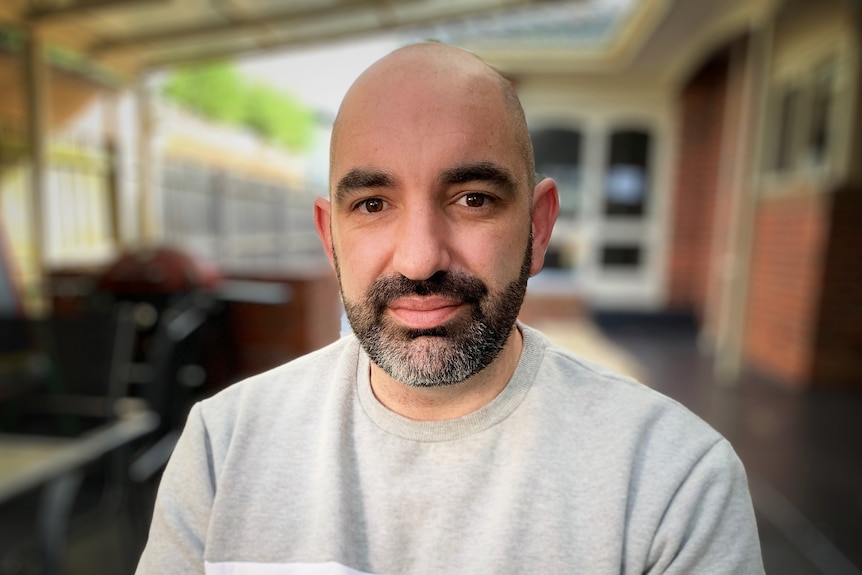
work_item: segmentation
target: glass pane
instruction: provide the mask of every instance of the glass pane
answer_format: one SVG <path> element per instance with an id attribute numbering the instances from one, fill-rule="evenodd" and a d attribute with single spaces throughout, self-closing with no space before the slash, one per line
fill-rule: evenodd
<path id="1" fill-rule="evenodd" d="M 609 161 L 605 182 L 605 214 L 610 215 L 627 215 L 642 216 L 645 212 L 649 183 L 649 172 L 648 165 L 651 136 L 647 132 L 638 130 L 626 130 L 612 133 L 610 139 Z"/>
<path id="2" fill-rule="evenodd" d="M 630 269 L 639 267 L 641 263 L 642 251 L 641 247 L 634 245 L 606 245 L 602 247 L 601 256 L 601 263 L 603 267 L 610 268 L 619 268 Z"/>
<path id="3" fill-rule="evenodd" d="M 807 145 L 809 158 L 813 165 L 820 166 L 827 160 L 830 137 L 830 121 L 833 105 L 834 66 L 830 59 L 816 69 L 812 98 L 811 121 Z"/>
<path id="4" fill-rule="evenodd" d="M 780 172 L 790 169 L 794 162 L 794 144 L 796 128 L 798 121 L 798 108 L 801 97 L 800 90 L 793 88 L 789 88 L 780 97 L 779 122 L 776 146 L 776 156 L 775 169 Z"/>
<path id="5" fill-rule="evenodd" d="M 553 178 L 557 183 L 560 196 L 560 215 L 571 217 L 577 214 L 580 208 L 581 196 L 581 132 L 560 128 L 551 128 L 533 132 L 531 136 L 533 144 L 537 172 L 541 176 Z"/>

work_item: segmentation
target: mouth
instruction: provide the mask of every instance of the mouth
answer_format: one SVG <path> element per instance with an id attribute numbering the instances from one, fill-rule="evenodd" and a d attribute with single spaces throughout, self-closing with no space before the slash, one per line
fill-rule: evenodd
<path id="1" fill-rule="evenodd" d="M 436 296 L 428 297 L 411 297 L 401 298 L 391 303 L 388 308 L 391 314 L 397 318 L 405 327 L 416 330 L 434 329 L 441 326 L 453 318 L 467 305 L 462 301 Z"/>

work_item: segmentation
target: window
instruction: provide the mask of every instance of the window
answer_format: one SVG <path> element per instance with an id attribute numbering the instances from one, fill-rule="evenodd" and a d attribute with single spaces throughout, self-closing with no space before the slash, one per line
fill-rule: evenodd
<path id="1" fill-rule="evenodd" d="M 775 106 L 772 131 L 772 150 L 768 155 L 768 167 L 776 173 L 783 174 L 821 169 L 829 165 L 833 134 L 833 118 L 836 106 L 836 67 L 834 58 L 823 59 L 817 66 L 809 66 L 800 73 L 783 81 L 773 101 Z"/>
<path id="2" fill-rule="evenodd" d="M 776 150 L 775 169 L 780 172 L 790 170 L 795 164 L 794 152 L 796 148 L 795 144 L 800 112 L 801 93 L 799 89 L 792 87 L 788 87 L 781 93 L 779 107 L 778 132 L 776 144 Z"/>
<path id="3" fill-rule="evenodd" d="M 602 267 L 610 269 L 634 269 L 639 267 L 641 263 L 642 251 L 641 247 L 637 245 L 604 245 L 601 251 L 601 261 Z"/>
<path id="4" fill-rule="evenodd" d="M 605 181 L 605 214 L 612 216 L 643 216 L 645 212 L 649 185 L 649 162 L 651 135 L 644 130 L 620 130 L 612 133 L 609 142 L 608 166 Z"/>
<path id="5" fill-rule="evenodd" d="M 832 110 L 834 106 L 834 63 L 828 59 L 815 70 L 812 89 L 811 108 L 811 118 L 806 145 L 807 156 L 810 163 L 815 166 L 821 166 L 827 163 L 829 152 Z"/>
<path id="6" fill-rule="evenodd" d="M 581 157 L 582 137 L 580 132 L 562 128 L 549 128 L 536 131 L 531 134 L 536 164 L 536 170 L 541 177 L 551 177 L 557 182 L 560 198 L 560 216 L 574 217 L 580 209 L 582 190 L 582 162 Z"/>

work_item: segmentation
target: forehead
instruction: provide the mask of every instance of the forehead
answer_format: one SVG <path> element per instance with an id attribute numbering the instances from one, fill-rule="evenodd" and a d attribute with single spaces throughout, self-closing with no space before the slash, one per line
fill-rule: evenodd
<path id="1" fill-rule="evenodd" d="M 438 164 L 486 161 L 507 165 L 520 179 L 522 168 L 515 136 L 498 78 L 482 69 L 452 69 L 422 62 L 413 62 L 406 66 L 388 66 L 363 76 L 351 90 L 342 106 L 333 135 L 331 169 L 333 178 L 357 167 L 373 167 L 389 171 L 430 169 Z"/>

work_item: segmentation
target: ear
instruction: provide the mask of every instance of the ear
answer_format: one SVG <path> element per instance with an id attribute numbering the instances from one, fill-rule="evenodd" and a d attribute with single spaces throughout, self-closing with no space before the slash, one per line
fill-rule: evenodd
<path id="1" fill-rule="evenodd" d="M 330 263 L 334 268 L 334 256 L 331 231 L 331 204 L 326 198 L 316 198 L 314 204 L 314 221 L 316 229 Z"/>
<path id="2" fill-rule="evenodd" d="M 534 191 L 532 203 L 532 257 L 531 276 L 536 274 L 542 269 L 546 250 L 550 240 L 553 228 L 559 212 L 559 198 L 556 183 L 551 178 L 546 178 L 537 185 Z"/>

